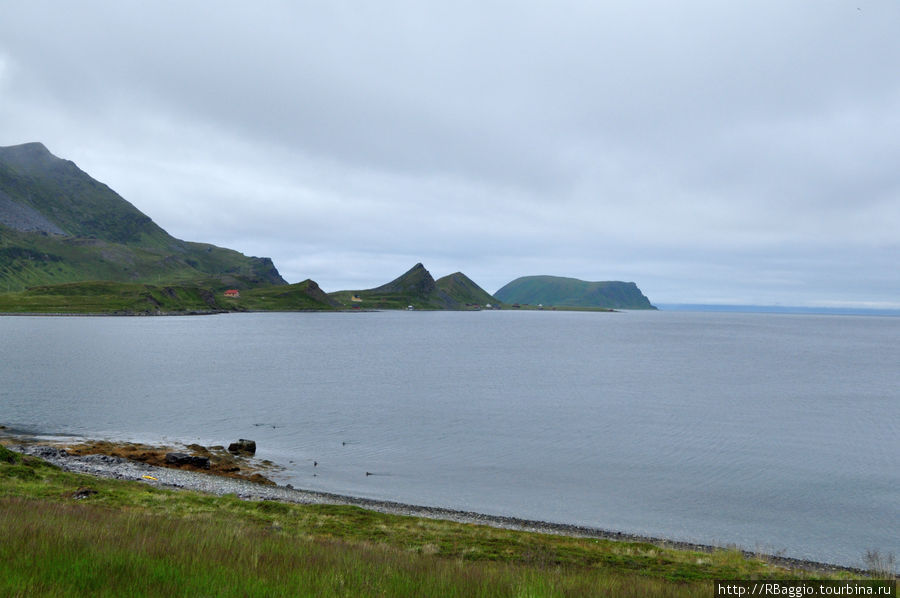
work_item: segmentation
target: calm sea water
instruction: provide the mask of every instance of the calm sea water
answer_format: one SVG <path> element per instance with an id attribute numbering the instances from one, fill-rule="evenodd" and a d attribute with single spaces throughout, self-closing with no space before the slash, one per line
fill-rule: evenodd
<path id="1" fill-rule="evenodd" d="M 249 314 L 180 318 L 0 317 L 0 424 L 38 433 L 224 445 L 240 437 L 257 440 L 260 456 L 288 466 L 278 480 L 300 487 L 412 503 L 584 525 L 709 544 L 729 545 L 857 566 L 867 548 L 899 553 L 900 491 L 900 318 L 796 315 L 659 312 L 594 313 L 485 311 L 310 314 Z"/>

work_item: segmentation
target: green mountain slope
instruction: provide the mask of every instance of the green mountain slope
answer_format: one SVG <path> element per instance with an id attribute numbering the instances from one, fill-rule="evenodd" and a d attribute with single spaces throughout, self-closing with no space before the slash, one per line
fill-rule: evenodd
<path id="1" fill-rule="evenodd" d="M 110 281 L 91 281 L 35 286 L 23 291 L 0 293 L 0 313 L 47 313 L 157 315 L 212 313 L 235 311 L 325 311 L 337 309 L 339 305 L 324 293 L 314 281 L 307 280 L 297 284 L 257 287 L 243 291 L 236 297 L 225 296 L 223 290 L 212 290 L 205 281 L 180 285 L 156 285 Z"/>
<path id="2" fill-rule="evenodd" d="M 528 276 L 519 278 L 507 284 L 495 293 L 495 297 L 506 303 L 569 307 L 591 307 L 621 309 L 656 309 L 633 282 L 608 281 L 604 282 L 589 282 L 571 278 L 548 276 Z"/>
<path id="3" fill-rule="evenodd" d="M 444 292 L 458 302 L 466 306 L 484 306 L 489 304 L 495 305 L 500 302 L 485 291 L 473 281 L 461 272 L 457 272 L 438 279 L 435 283 L 436 287 Z"/>
<path id="4" fill-rule="evenodd" d="M 330 310 L 340 307 L 340 303 L 327 295 L 314 281 L 308 279 L 299 283 L 280 286 L 259 287 L 242 292 L 239 298 L 223 300 L 226 304 L 242 309 L 269 311 L 298 311 L 313 310 L 317 311 Z"/>
<path id="5" fill-rule="evenodd" d="M 32 287 L 24 291 L 5 293 L 0 293 L 0 313 L 48 313 L 111 314 L 162 314 L 215 313 L 235 309 L 224 298 L 206 289 L 193 286 L 161 286 L 133 283 L 94 281 Z"/>
<path id="6" fill-rule="evenodd" d="M 70 161 L 54 157 L 40 142 L 0 148 L 0 292 L 18 290 L 31 286 L 93 280 L 171 284 L 201 279 L 220 280 L 220 285 L 247 288 L 263 285 L 286 285 L 269 258 L 248 257 L 236 251 L 207 244 L 185 242 L 173 237 L 107 186 L 93 179 Z"/>
<path id="7" fill-rule="evenodd" d="M 338 291 L 329 295 L 345 307 L 356 307 L 374 309 L 404 309 L 411 306 L 417 309 L 462 309 L 465 305 L 437 286 L 432 276 L 420 262 L 407 272 L 390 282 L 374 289 L 355 291 Z"/>

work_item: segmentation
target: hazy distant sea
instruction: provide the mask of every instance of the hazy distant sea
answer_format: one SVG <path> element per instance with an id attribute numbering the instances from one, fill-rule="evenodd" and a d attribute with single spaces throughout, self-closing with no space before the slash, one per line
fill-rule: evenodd
<path id="1" fill-rule="evenodd" d="M 899 554 L 897 524 L 900 519 L 900 318 L 670 311 L 607 313 L 481 311 L 308 314 L 234 314 L 219 316 L 155 318 L 69 317 L 0 317 L 0 424 L 46 434 L 224 444 L 241 437 L 257 440 L 259 455 L 288 466 L 279 481 L 332 492 L 590 526 L 709 544 L 729 545 L 857 566 L 867 548 Z"/>
<path id="2" fill-rule="evenodd" d="M 892 308 L 870 308 L 814 306 L 766 305 L 739 305 L 717 304 L 660 304 L 656 307 L 663 310 L 674 311 L 752 313 L 791 314 L 834 315 L 896 316 L 900 316 L 900 309 Z"/>

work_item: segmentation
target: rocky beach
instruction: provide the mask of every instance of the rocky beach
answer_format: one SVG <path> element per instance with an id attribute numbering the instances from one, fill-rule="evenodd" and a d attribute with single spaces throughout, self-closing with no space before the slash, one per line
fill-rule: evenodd
<path id="1" fill-rule="evenodd" d="M 258 501 L 277 501 L 300 504 L 351 505 L 387 514 L 435 519 L 524 531 L 576 537 L 596 538 L 632 542 L 646 542 L 669 548 L 708 552 L 730 547 L 695 544 L 595 528 L 493 515 L 428 506 L 415 505 L 299 489 L 289 485 L 278 485 L 264 477 L 259 471 L 277 469 L 277 465 L 240 456 L 235 460 L 223 459 L 232 466 L 222 466 L 224 447 L 205 447 L 190 445 L 181 449 L 187 453 L 174 452 L 172 448 L 101 441 L 86 442 L 65 447 L 59 443 L 46 443 L 12 436 L 3 442 L 11 450 L 42 459 L 67 471 L 102 477 L 143 483 L 163 488 L 202 492 L 217 495 L 234 495 L 243 500 Z M 774 555 L 767 555 L 741 550 L 745 556 L 763 558 L 774 565 L 822 573 L 843 571 L 863 573 L 860 569 Z M 181 464 L 166 463 L 165 455 L 213 456 L 209 468 L 188 461 Z M 122 453 L 143 459 L 125 458 Z"/>

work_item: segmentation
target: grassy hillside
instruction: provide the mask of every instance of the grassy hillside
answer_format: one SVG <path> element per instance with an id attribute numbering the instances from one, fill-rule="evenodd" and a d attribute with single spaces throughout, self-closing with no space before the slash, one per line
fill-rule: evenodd
<path id="1" fill-rule="evenodd" d="M 21 232 L 0 225 L 0 292 L 23 289 L 32 286 L 71 282 L 97 280 L 175 284 L 205 279 L 211 282 L 220 281 L 222 286 L 239 284 L 246 287 L 284 283 L 271 261 L 267 258 L 251 258 L 232 250 L 199 243 L 176 242 L 169 251 L 110 242 L 102 239 L 64 236 Z"/>
<path id="2" fill-rule="evenodd" d="M 0 294 L 0 313 L 70 313 L 93 314 L 168 314 L 234 311 L 325 311 L 339 308 L 339 304 L 322 291 L 314 281 L 309 280 L 290 285 L 277 285 L 251 288 L 241 291 L 239 297 L 233 298 L 224 296 L 225 286 L 218 280 L 205 280 L 198 284 L 178 285 L 155 285 L 106 281 L 93 281 L 31 287 L 27 290 Z M 232 288 L 242 285 L 226 285 Z"/>
<path id="3" fill-rule="evenodd" d="M 316 282 L 308 279 L 299 283 L 287 285 L 260 287 L 242 291 L 239 298 L 223 298 L 225 304 L 241 309 L 267 311 L 304 311 L 313 310 L 318 311 L 339 309 L 340 304 L 322 291 Z"/>
<path id="4" fill-rule="evenodd" d="M 0 148 L 0 291 L 21 290 L 30 286 L 93 280 L 154 283 L 180 283 L 206 278 L 239 278 L 248 286 L 286 284 L 268 258 L 247 257 L 239 252 L 206 244 L 185 242 L 171 236 L 110 188 L 87 175 L 72 162 L 55 157 L 40 143 Z"/>
<path id="5" fill-rule="evenodd" d="M 519 278 L 509 283 L 495 293 L 495 297 L 508 304 L 523 304 L 568 307 L 591 307 L 621 309 L 655 309 L 647 298 L 633 282 L 608 281 L 604 282 L 589 282 L 571 278 L 548 276 L 528 276 Z"/>
<path id="6" fill-rule="evenodd" d="M 494 305 L 500 304 L 497 299 L 489 294 L 464 274 L 460 272 L 457 272 L 438 279 L 435 283 L 436 287 L 444 292 L 449 296 L 459 303 L 465 306 L 484 306 L 489 304 Z"/>
<path id="7" fill-rule="evenodd" d="M 404 309 L 411 306 L 417 309 L 433 310 L 438 309 L 461 309 L 464 305 L 436 286 L 434 279 L 420 262 L 407 272 L 390 282 L 374 289 L 355 291 L 340 291 L 331 293 L 330 297 L 345 307 L 357 307 L 365 309 Z"/>
<path id="8" fill-rule="evenodd" d="M 161 489 L 148 483 L 103 479 L 64 472 L 39 459 L 20 455 L 0 446 L 0 573 L 0 594 L 15 596 L 525 596 L 711 597 L 714 579 L 756 579 L 851 578 L 847 573 L 827 574 L 788 570 L 761 559 L 751 559 L 732 549 L 709 553 L 667 548 L 640 542 L 619 542 L 522 532 L 446 521 L 387 515 L 350 506 L 289 504 Z"/>
<path id="9" fill-rule="evenodd" d="M 34 287 L 24 291 L 0 294 L 0 312 L 11 313 L 70 313 L 93 314 L 154 314 L 209 313 L 233 310 L 235 306 L 227 304 L 223 297 L 205 289 L 193 286 L 159 286 L 135 283 L 100 281 L 96 282 L 82 282 Z"/>

